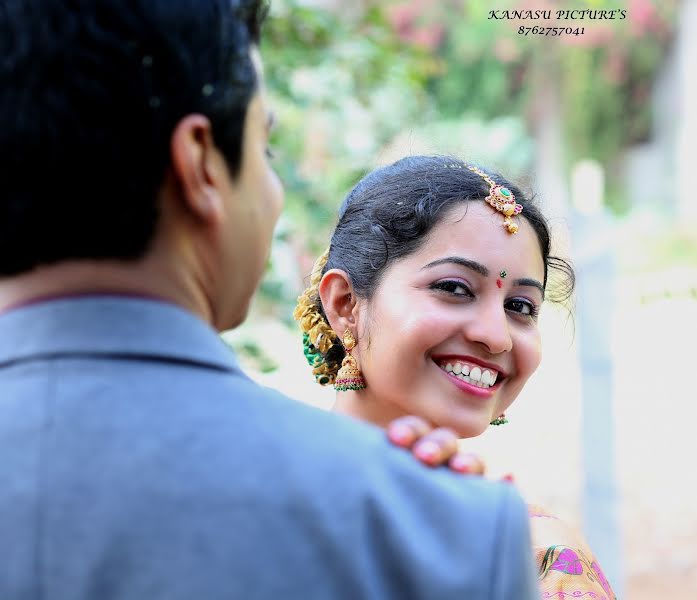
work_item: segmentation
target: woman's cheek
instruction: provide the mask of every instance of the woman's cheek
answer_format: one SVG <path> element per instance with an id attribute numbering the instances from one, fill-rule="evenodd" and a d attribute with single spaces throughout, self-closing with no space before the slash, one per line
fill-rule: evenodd
<path id="1" fill-rule="evenodd" d="M 403 326 L 403 337 L 411 339 L 411 345 L 422 354 L 436 348 L 462 331 L 462 316 L 453 311 L 443 307 L 430 307 L 426 309 L 416 309 L 411 312 Z"/>
<path id="2" fill-rule="evenodd" d="M 532 375 L 540 365 L 542 356 L 542 348 L 540 335 L 537 330 L 535 334 L 531 339 L 527 350 L 528 376 Z"/>

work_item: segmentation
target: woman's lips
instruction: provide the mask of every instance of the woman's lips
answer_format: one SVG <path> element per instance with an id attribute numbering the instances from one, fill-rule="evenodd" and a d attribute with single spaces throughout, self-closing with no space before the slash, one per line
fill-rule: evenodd
<path id="1" fill-rule="evenodd" d="M 445 355 L 443 356 L 433 356 L 432 359 L 442 370 L 462 378 L 465 381 L 479 387 L 492 387 L 497 381 L 506 377 L 506 375 L 498 366 L 491 363 L 480 361 L 475 358 L 466 356 Z"/>
<path id="2" fill-rule="evenodd" d="M 491 398 L 499 387 L 499 382 L 489 387 L 480 387 L 470 382 L 466 381 L 461 377 L 451 372 L 447 372 L 443 368 L 438 367 L 440 372 L 454 385 L 463 392 L 477 397 L 486 399 Z"/>
<path id="3" fill-rule="evenodd" d="M 431 357 L 438 368 L 460 391 L 482 399 L 491 398 L 498 389 L 502 381 L 506 378 L 506 374 L 497 365 L 479 360 L 470 356 L 449 354 L 451 355 L 440 355 Z"/>

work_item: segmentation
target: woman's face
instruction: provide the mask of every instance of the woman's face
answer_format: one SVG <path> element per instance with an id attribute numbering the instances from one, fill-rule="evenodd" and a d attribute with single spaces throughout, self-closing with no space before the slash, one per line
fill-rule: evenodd
<path id="1" fill-rule="evenodd" d="M 541 352 L 537 315 L 543 299 L 542 285 L 544 266 L 536 234 L 524 217 L 518 217 L 520 232 L 511 236 L 502 225 L 503 217 L 482 201 L 457 204 L 433 229 L 420 250 L 389 265 L 372 300 L 359 302 L 357 316 L 358 345 L 354 352 L 367 383 L 360 402 L 380 403 L 389 419 L 401 413 L 419 415 L 438 425 L 452 427 L 462 438 L 480 435 L 492 420 L 510 406 L 540 362 Z"/>

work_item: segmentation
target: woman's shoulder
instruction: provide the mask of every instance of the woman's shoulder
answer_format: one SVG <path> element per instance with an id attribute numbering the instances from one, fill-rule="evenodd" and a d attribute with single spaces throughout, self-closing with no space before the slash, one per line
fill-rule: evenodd
<path id="1" fill-rule="evenodd" d="M 580 531 L 541 505 L 529 504 L 528 509 L 530 520 L 533 551 L 538 569 L 538 577 L 543 598 L 577 597 L 592 592 L 597 600 L 616 600 L 614 593 L 597 560 Z"/>
<path id="2" fill-rule="evenodd" d="M 528 514 L 530 518 L 531 533 L 534 547 L 544 547 L 562 544 L 586 548 L 586 544 L 584 538 L 577 529 L 545 507 L 538 504 L 528 504 Z"/>

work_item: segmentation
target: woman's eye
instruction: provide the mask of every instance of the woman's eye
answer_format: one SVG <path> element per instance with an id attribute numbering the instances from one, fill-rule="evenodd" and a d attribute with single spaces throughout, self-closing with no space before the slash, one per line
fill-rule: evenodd
<path id="1" fill-rule="evenodd" d="M 537 316 L 538 309 L 534 304 L 528 300 L 520 299 L 514 299 L 508 301 L 505 306 L 506 310 L 508 310 L 516 313 L 522 315 L 533 317 Z"/>
<path id="2" fill-rule="evenodd" d="M 268 146 L 265 150 L 266 157 L 270 160 L 274 159 L 275 158 L 275 154 Z"/>
<path id="3" fill-rule="evenodd" d="M 432 284 L 431 289 L 436 289 L 458 296 L 473 296 L 467 285 L 462 282 L 454 280 L 444 280 Z"/>

